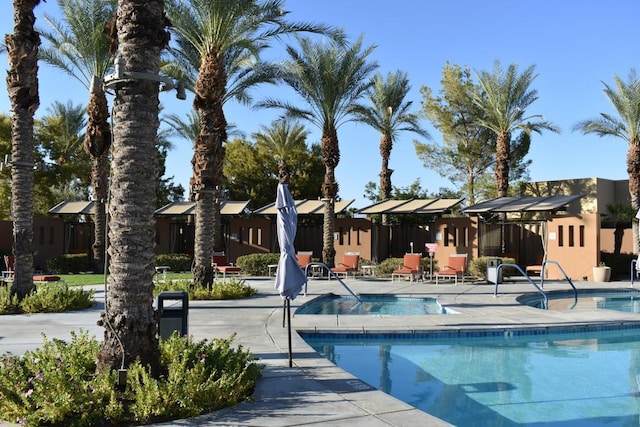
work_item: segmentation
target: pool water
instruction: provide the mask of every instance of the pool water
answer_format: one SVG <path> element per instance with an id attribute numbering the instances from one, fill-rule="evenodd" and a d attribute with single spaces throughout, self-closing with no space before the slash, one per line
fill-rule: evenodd
<path id="1" fill-rule="evenodd" d="M 391 295 L 359 295 L 360 301 L 352 296 L 342 296 L 330 294 L 315 299 L 309 302 L 304 304 L 296 310 L 296 314 L 313 314 L 368 315 L 414 315 L 437 314 L 444 314 L 444 311 L 435 298 L 417 298 L 399 297 Z"/>
<path id="2" fill-rule="evenodd" d="M 576 299 L 574 292 L 548 293 L 548 310 L 611 310 L 632 313 L 640 313 L 640 292 L 631 290 L 619 290 L 615 291 L 579 291 Z M 521 303 L 538 308 L 544 308 L 543 300 L 540 295 L 530 296 L 529 295 L 518 298 Z"/>
<path id="3" fill-rule="evenodd" d="M 459 426 L 573 425 L 579 426 L 598 425 L 619 426 L 638 425 L 640 418 L 640 330 L 512 336 L 502 331 L 499 336 L 484 338 L 435 338 L 407 339 L 400 335 L 393 337 L 352 338 L 333 334 L 308 334 L 302 336 L 314 349 L 345 370 L 371 385 L 449 423 Z"/>

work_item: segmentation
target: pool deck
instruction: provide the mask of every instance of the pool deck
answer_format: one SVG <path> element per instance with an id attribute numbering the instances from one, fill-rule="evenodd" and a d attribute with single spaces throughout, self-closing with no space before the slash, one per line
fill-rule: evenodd
<path id="1" fill-rule="evenodd" d="M 294 426 L 308 425 L 367 427 L 385 426 L 450 425 L 373 388 L 347 373 L 316 353 L 294 332 L 291 337 L 293 367 L 289 367 L 287 328 L 283 327 L 283 301 L 274 289 L 274 278 L 249 278 L 248 283 L 258 290 L 258 294 L 248 299 L 221 301 L 191 301 L 188 314 L 189 332 L 195 339 L 225 338 L 236 332 L 235 342 L 252 351 L 264 368 L 251 401 L 192 419 L 156 424 L 164 426 Z M 442 305 L 457 314 L 408 316 L 293 315 L 296 307 L 328 292 L 343 295 L 347 292 L 336 280 L 310 279 L 306 296 L 301 295 L 291 302 L 293 330 L 353 332 L 416 331 L 498 329 L 606 324 L 622 325 L 640 322 L 640 315 L 613 311 L 573 310 L 541 310 L 520 304 L 515 300 L 519 295 L 537 293 L 530 283 L 521 280 L 500 284 L 498 296 L 494 296 L 494 286 L 483 283 L 441 284 L 402 281 L 349 279 L 346 283 L 354 292 L 362 294 L 393 294 L 403 296 L 437 298 Z M 10 352 L 17 354 L 42 346 L 42 333 L 49 338 L 69 339 L 69 332 L 82 329 L 101 339 L 104 330 L 96 325 L 104 300 L 104 290 L 99 286 L 96 290 L 97 305 L 93 309 L 70 313 L 0 316 L 0 353 Z M 601 283 L 573 282 L 578 289 L 631 290 L 629 281 Z M 571 291 L 567 282 L 545 282 L 545 292 L 556 290 Z"/>

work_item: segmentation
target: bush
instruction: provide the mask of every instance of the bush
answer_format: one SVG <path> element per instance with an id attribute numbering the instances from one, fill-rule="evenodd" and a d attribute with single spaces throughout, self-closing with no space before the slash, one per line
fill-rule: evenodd
<path id="1" fill-rule="evenodd" d="M 60 340 L 46 341 L 41 349 L 27 352 L 22 356 L 6 354 L 0 358 L 0 416 L 3 420 L 26 425 L 56 425 L 75 426 L 98 425 L 139 425 L 190 417 L 234 405 L 250 396 L 260 375 L 260 371 L 249 351 L 241 347 L 231 348 L 233 338 L 195 341 L 191 338 L 173 335 L 168 339 L 159 341 L 161 368 L 167 373 L 159 378 L 153 378 L 146 367 L 137 362 L 128 367 L 127 388 L 123 393 L 115 390 L 115 372 L 108 370 L 96 373 L 96 362 L 100 344 L 95 338 L 90 338 L 82 331 L 78 334 L 72 333 L 71 344 Z"/>
<path id="2" fill-rule="evenodd" d="M 469 264 L 469 273 L 473 276 L 477 277 L 483 280 L 486 280 L 487 272 L 487 260 L 490 259 L 500 258 L 501 260 L 501 264 L 515 264 L 515 259 L 513 258 L 505 257 L 501 258 L 500 257 L 491 256 L 489 257 L 481 257 L 473 259 Z M 504 277 L 508 277 L 521 274 L 515 268 L 511 267 L 504 267 L 500 269 Z"/>
<path id="3" fill-rule="evenodd" d="M 192 262 L 193 260 L 191 256 L 187 254 L 160 254 L 156 256 L 156 266 L 168 266 L 172 272 L 185 272 L 191 271 Z"/>
<path id="4" fill-rule="evenodd" d="M 186 280 L 171 280 L 165 283 L 156 284 L 154 291 L 154 296 L 164 291 L 183 291 L 188 293 L 191 300 L 213 300 L 236 299 L 248 297 L 256 294 L 257 290 L 248 285 L 245 280 L 240 280 L 233 278 L 224 280 L 220 279 L 214 281 L 214 285 L 212 291 L 201 287 L 193 287 L 192 281 Z"/>
<path id="5" fill-rule="evenodd" d="M 268 265 L 278 264 L 280 253 L 256 253 L 241 256 L 237 258 L 236 265 L 240 267 L 244 274 L 255 276 L 268 276 Z"/>
<path id="6" fill-rule="evenodd" d="M 6 287 L 0 288 L 0 315 L 5 314 L 30 313 L 61 312 L 85 309 L 91 306 L 95 303 L 92 291 L 85 291 L 81 288 L 69 288 L 68 286 L 59 284 L 43 284 L 36 287 L 36 291 L 28 295 L 18 304 L 16 297 L 10 298 L 10 290 Z"/>
<path id="7" fill-rule="evenodd" d="M 375 271 L 375 275 L 379 277 L 391 276 L 394 270 L 395 270 L 402 266 L 404 261 L 404 258 L 391 257 L 386 259 L 381 263 L 376 266 Z M 422 265 L 423 271 L 429 272 L 430 264 L 430 257 L 422 257 Z M 434 258 L 434 273 L 436 270 L 436 261 Z"/>
<path id="8" fill-rule="evenodd" d="M 61 256 L 51 258 L 47 260 L 47 267 L 48 271 L 58 274 L 75 274 L 87 271 L 92 271 L 93 268 L 90 262 L 89 255 L 85 254 L 66 254 Z"/>

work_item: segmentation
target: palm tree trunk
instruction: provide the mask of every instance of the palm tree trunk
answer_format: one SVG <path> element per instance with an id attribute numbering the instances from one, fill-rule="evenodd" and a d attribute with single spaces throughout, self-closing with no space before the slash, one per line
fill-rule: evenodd
<path id="1" fill-rule="evenodd" d="M 105 205 L 108 194 L 108 154 L 111 142 L 111 130 L 108 120 L 109 115 L 106 94 L 101 89 L 96 93 L 91 93 L 87 109 L 88 121 L 84 147 L 86 152 L 90 155 L 92 162 L 91 180 L 93 189 L 93 197 L 96 202 L 94 209 L 94 242 L 92 246 L 92 252 L 94 271 L 98 273 L 104 273 L 106 214 Z"/>
<path id="2" fill-rule="evenodd" d="M 213 215 L 214 195 L 211 191 L 206 193 L 200 193 L 195 205 L 195 225 L 194 258 L 194 265 L 192 269 L 195 284 L 207 288 L 211 288 L 213 283 L 213 272 L 211 264 L 211 257 L 213 250 L 212 241 L 211 237 L 213 233 L 214 226 Z"/>
<path id="3" fill-rule="evenodd" d="M 111 193 L 109 208 L 110 223 L 109 238 L 110 273 L 104 311 L 99 323 L 105 327 L 104 340 L 98 355 L 98 368 L 118 368 L 127 366 L 136 359 L 149 366 L 154 374 L 158 374 L 160 365 L 156 321 L 153 305 L 154 246 L 155 240 L 154 197 L 158 172 L 156 148 L 159 110 L 158 83 L 150 80 L 132 79 L 117 83 L 114 110 L 113 147 Z M 159 73 L 160 50 L 168 43 L 168 35 L 164 29 L 163 0 L 118 0 L 117 26 L 119 56 L 125 61 L 127 71 L 150 73 Z"/>
<path id="4" fill-rule="evenodd" d="M 33 272 L 33 215 L 34 211 L 33 192 L 34 138 L 33 129 L 35 112 L 39 106 L 39 100 L 37 70 L 37 60 L 40 38 L 34 27 L 35 19 L 34 8 L 39 4 L 40 0 L 14 0 L 14 34 L 7 35 L 5 40 L 9 59 L 9 69 L 6 80 L 12 111 L 11 117 L 12 125 L 11 135 L 12 139 L 12 186 L 11 211 L 13 222 L 13 250 L 15 258 L 15 274 L 10 293 L 17 296 L 20 301 L 33 290 L 32 276 Z"/>
<path id="5" fill-rule="evenodd" d="M 382 163 L 380 175 L 380 199 L 383 200 L 390 198 L 391 194 L 391 177 L 393 170 L 389 169 L 389 160 L 392 148 L 392 140 L 390 136 L 383 134 L 380 141 L 380 152 L 382 160 Z M 388 225 L 389 221 L 389 216 L 386 214 L 382 214 L 381 221 L 382 225 Z"/>
<path id="6" fill-rule="evenodd" d="M 201 286 L 207 286 L 213 274 L 211 267 L 211 256 L 213 251 L 224 249 L 224 243 L 221 236 L 220 209 L 219 201 L 223 185 L 223 166 L 225 153 L 223 144 L 227 138 L 227 124 L 222 106 L 226 87 L 226 77 L 222 59 L 217 59 L 216 51 L 207 54 L 203 60 L 195 87 L 194 108 L 198 111 L 200 122 L 200 133 L 195 141 L 193 163 L 193 186 L 196 193 L 196 211 L 194 261 L 194 284 Z"/>
<path id="7" fill-rule="evenodd" d="M 498 197 L 506 197 L 508 193 L 509 179 L 510 146 L 510 135 L 507 133 L 498 134 L 496 149 L 496 162 L 495 173 Z"/>
<path id="8" fill-rule="evenodd" d="M 629 147 L 627 155 L 627 169 L 629 180 L 629 189 L 631 205 L 636 212 L 640 209 L 640 141 L 629 141 Z M 640 253 L 640 241 L 638 221 L 632 221 L 633 243 L 633 247 L 634 253 Z"/>
<path id="9" fill-rule="evenodd" d="M 323 209 L 323 253 L 322 251 L 323 262 L 330 267 L 333 267 L 335 263 L 335 252 L 333 236 L 335 225 L 335 201 L 338 191 L 338 185 L 335 178 L 335 169 L 339 163 L 340 155 L 336 129 L 330 129 L 324 133 L 321 139 L 321 148 L 324 167 L 325 165 L 325 175 L 322 187 L 323 200 L 324 204 Z"/>

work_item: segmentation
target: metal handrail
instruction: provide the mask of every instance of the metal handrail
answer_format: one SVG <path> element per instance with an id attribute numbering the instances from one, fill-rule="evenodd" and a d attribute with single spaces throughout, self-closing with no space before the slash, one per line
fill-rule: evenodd
<path id="1" fill-rule="evenodd" d="M 517 269 L 536 289 L 543 297 L 544 309 L 548 309 L 548 297 L 544 291 L 525 273 L 519 265 L 515 264 L 506 263 L 504 264 L 499 264 L 496 269 L 496 281 L 493 295 L 497 297 L 500 274 L 500 269 L 503 267 L 512 267 Z"/>
<path id="2" fill-rule="evenodd" d="M 550 260 L 546 260 L 542 263 L 541 274 L 540 272 L 541 278 L 541 287 L 544 287 L 545 268 L 547 263 L 556 264 L 559 269 L 572 288 L 573 288 L 575 297 L 577 298 L 577 290 L 575 286 L 557 261 Z"/>
<path id="3" fill-rule="evenodd" d="M 340 277 L 333 272 L 329 266 L 324 263 L 320 262 L 312 262 L 307 264 L 305 268 L 305 275 L 308 275 L 309 268 L 313 266 L 319 266 L 324 268 L 330 276 L 332 276 L 337 279 L 340 283 L 349 293 L 351 295 L 360 303 L 362 303 L 361 299 L 344 283 Z M 308 282 L 309 281 L 305 282 L 304 295 L 307 296 L 307 290 Z"/>

